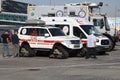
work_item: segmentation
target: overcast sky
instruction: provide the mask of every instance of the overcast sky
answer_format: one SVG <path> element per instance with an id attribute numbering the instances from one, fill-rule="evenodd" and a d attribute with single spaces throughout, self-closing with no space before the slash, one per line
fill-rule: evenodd
<path id="1" fill-rule="evenodd" d="M 49 4 L 56 5 L 63 5 L 67 3 L 81 3 L 85 2 L 96 3 L 103 2 L 104 3 L 102 8 L 101 11 L 108 14 L 108 16 L 113 16 L 114 18 L 116 12 L 116 16 L 120 16 L 120 0 L 15 0 L 17 1 L 29 3 L 39 5 L 51 5 Z"/>

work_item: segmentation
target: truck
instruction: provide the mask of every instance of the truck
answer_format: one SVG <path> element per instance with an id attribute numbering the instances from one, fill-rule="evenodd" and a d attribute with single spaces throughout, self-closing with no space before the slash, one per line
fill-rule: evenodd
<path id="1" fill-rule="evenodd" d="M 100 32 L 104 35 L 108 37 L 110 39 L 111 43 L 111 48 L 110 46 L 109 51 L 113 50 L 117 41 L 118 41 L 118 36 L 117 38 L 118 33 L 117 35 L 118 29 L 116 28 L 119 23 L 120 22 L 118 22 L 116 17 L 114 17 L 114 21 L 113 22 L 109 17 L 108 19 L 107 14 L 103 13 L 100 12 L 100 9 L 102 7 L 103 3 L 101 5 L 99 4 L 101 3 L 97 4 L 95 2 L 93 7 L 92 3 L 88 5 L 87 5 L 89 9 L 90 10 L 92 11 L 88 11 L 92 14 L 89 14 L 89 21 L 92 22 L 93 22 L 93 24 L 99 31 Z M 93 11 L 94 9 L 98 9 L 99 11 L 98 13 L 94 13 Z M 112 21 L 112 26 L 111 27 L 111 23 Z"/>
<path id="2" fill-rule="evenodd" d="M 93 22 L 93 24 L 97 29 L 98 31 L 110 39 L 111 43 L 111 48 L 110 46 L 109 51 L 113 50 L 117 41 L 117 30 L 115 28 L 111 27 L 108 19 L 106 16 L 107 15 L 101 14 L 98 15 L 98 14 L 95 15 L 91 15 L 89 21 L 92 22 Z"/>

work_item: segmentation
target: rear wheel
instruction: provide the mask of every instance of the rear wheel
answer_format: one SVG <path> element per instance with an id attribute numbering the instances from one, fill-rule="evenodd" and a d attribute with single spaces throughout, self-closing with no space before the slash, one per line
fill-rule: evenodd
<path id="1" fill-rule="evenodd" d="M 64 47 L 60 45 L 56 45 L 55 47 L 54 45 L 51 55 L 50 53 L 50 57 L 52 57 L 60 59 L 65 59 L 69 57 L 69 53 L 66 51 Z"/>
<path id="2" fill-rule="evenodd" d="M 82 57 L 84 57 L 85 56 L 87 52 L 87 48 L 85 47 L 84 47 L 79 51 L 77 56 Z"/>
<path id="3" fill-rule="evenodd" d="M 34 50 L 31 49 L 29 45 L 23 45 L 20 47 L 20 51 L 19 56 L 22 57 L 30 57 L 35 56 L 35 54 Z"/>
<path id="4" fill-rule="evenodd" d="M 81 50 L 81 57 L 84 57 L 86 55 L 87 51 L 87 47 L 83 47 Z"/>
<path id="5" fill-rule="evenodd" d="M 110 41 L 110 45 L 108 51 L 112 51 L 115 47 L 115 45 L 116 41 L 112 38 L 112 36 L 106 33 L 103 33 L 104 36 L 108 37 Z"/>
<path id="6" fill-rule="evenodd" d="M 103 55 L 107 54 L 106 53 L 105 51 L 100 51 L 102 52 L 98 52 L 98 54 Z"/>

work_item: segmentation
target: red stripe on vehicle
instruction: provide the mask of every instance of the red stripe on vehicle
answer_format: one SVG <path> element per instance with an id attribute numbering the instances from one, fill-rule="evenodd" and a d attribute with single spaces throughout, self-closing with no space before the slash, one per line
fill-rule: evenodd
<path id="1" fill-rule="evenodd" d="M 51 43 L 60 42 L 64 42 L 61 40 L 44 40 L 44 43 Z"/>
<path id="2" fill-rule="evenodd" d="M 87 40 L 81 40 L 82 43 L 87 43 Z"/>

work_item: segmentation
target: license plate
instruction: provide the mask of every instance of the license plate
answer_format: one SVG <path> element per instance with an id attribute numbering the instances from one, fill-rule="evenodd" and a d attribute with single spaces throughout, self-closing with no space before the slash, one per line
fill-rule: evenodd
<path id="1" fill-rule="evenodd" d="M 109 48 L 109 46 L 104 46 L 104 48 Z"/>
<path id="2" fill-rule="evenodd" d="M 74 45 L 75 49 L 77 47 L 80 47 L 80 45 Z"/>

